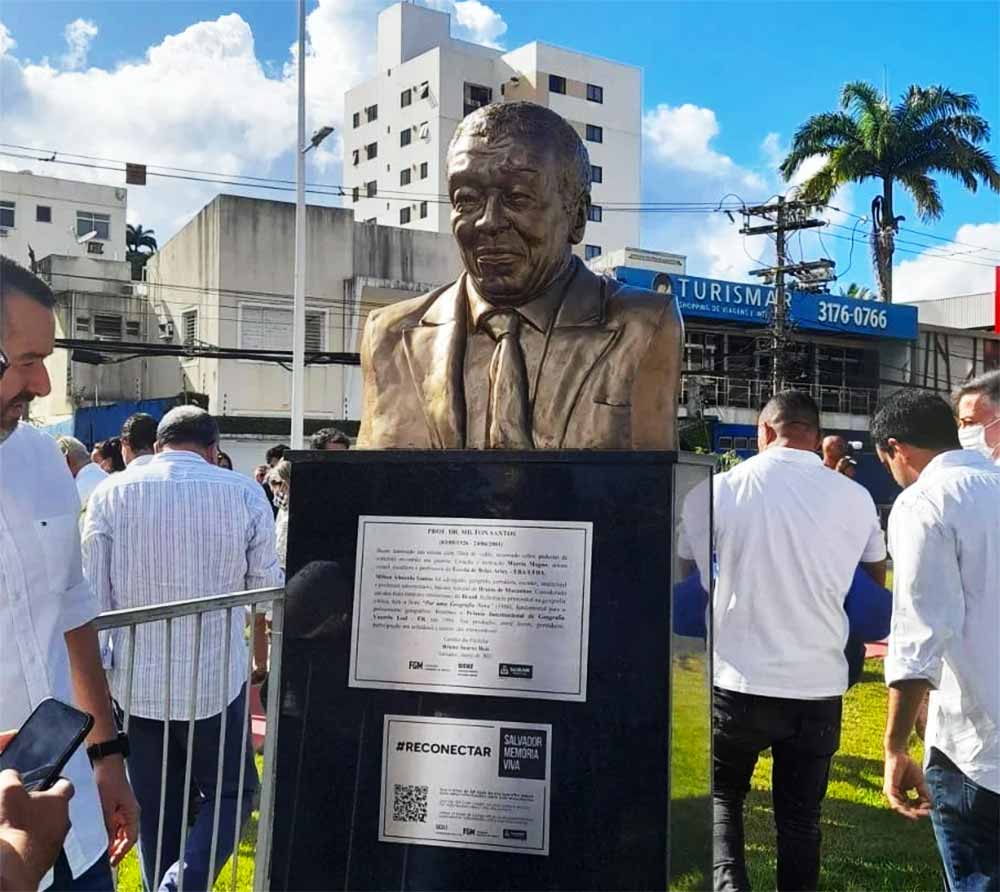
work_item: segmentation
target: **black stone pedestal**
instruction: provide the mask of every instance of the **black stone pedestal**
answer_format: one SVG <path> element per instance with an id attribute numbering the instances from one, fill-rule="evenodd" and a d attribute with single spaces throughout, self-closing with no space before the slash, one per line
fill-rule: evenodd
<path id="1" fill-rule="evenodd" d="M 695 889 L 710 882 L 711 836 L 708 660 L 703 641 L 671 635 L 671 587 L 675 577 L 675 521 L 681 500 L 711 473 L 706 462 L 666 453 L 596 452 L 357 452 L 293 453 L 289 573 L 271 877 L 272 889 L 565 889 L 665 889 L 677 881 Z M 350 621 L 359 521 L 361 515 L 593 522 L 587 702 L 348 688 Z M 551 724 L 551 813 L 549 854 L 544 856 L 378 842 L 383 725 L 386 713 Z M 296 572 L 315 561 L 334 563 L 308 569 L 310 584 L 297 587 Z"/>

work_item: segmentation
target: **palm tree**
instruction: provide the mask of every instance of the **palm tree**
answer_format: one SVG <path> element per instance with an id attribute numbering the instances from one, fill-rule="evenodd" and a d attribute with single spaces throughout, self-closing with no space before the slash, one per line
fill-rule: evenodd
<path id="1" fill-rule="evenodd" d="M 880 295 L 887 303 L 892 301 L 892 259 L 895 235 L 901 218 L 894 215 L 893 188 L 898 181 L 912 197 L 918 215 L 924 222 L 940 218 L 943 208 L 936 182 L 929 174 L 943 172 L 959 179 L 971 192 L 977 191 L 977 178 L 994 191 L 1000 192 L 1000 175 L 994 157 L 980 146 L 989 140 L 989 124 L 977 114 L 978 102 L 972 94 L 959 94 L 940 86 L 922 87 L 912 84 L 895 107 L 870 83 L 855 82 L 844 85 L 840 99 L 841 110 L 812 116 L 796 131 L 790 152 L 779 169 L 787 182 L 808 158 L 825 155 L 826 164 L 802 185 L 799 198 L 824 205 L 842 184 L 880 178 L 883 192 L 873 203 L 873 248 Z"/>
<path id="2" fill-rule="evenodd" d="M 158 248 L 153 229 L 144 229 L 141 224 L 134 225 L 126 224 L 126 260 L 132 264 L 132 280 L 142 280 L 142 270 L 149 258 Z"/>
<path id="3" fill-rule="evenodd" d="M 850 283 L 847 287 L 842 286 L 839 290 L 840 296 L 862 300 L 868 300 L 872 299 L 872 292 L 867 286 L 863 286 L 856 283 Z"/>

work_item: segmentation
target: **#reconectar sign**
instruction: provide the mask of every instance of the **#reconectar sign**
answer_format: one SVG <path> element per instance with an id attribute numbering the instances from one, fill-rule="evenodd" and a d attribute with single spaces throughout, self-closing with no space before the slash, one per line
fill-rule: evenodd
<path id="1" fill-rule="evenodd" d="M 435 717 L 386 715 L 384 721 L 379 841 L 547 855 L 549 850 L 549 826 L 552 725 Z"/>
<path id="2" fill-rule="evenodd" d="M 613 271 L 618 280 L 639 287 L 669 292 L 674 294 L 683 317 L 706 317 L 748 324 L 767 325 L 775 302 L 775 289 L 769 285 L 725 281 L 630 267 L 618 267 Z M 917 336 L 917 307 L 860 300 L 829 294 L 813 294 L 790 291 L 785 293 L 789 323 L 804 329 L 854 334 L 913 341 Z"/>
<path id="3" fill-rule="evenodd" d="M 349 685 L 356 687 L 585 701 L 589 628 L 592 524 L 588 522 L 555 522 L 452 518 L 360 516 L 359 523 Z"/>

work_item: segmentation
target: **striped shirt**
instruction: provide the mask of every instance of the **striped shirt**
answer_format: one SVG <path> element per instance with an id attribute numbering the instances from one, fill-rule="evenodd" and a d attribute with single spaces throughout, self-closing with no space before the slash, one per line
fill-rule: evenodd
<path id="1" fill-rule="evenodd" d="M 113 475 L 91 498 L 83 538 L 84 570 L 104 610 L 135 608 L 283 584 L 283 574 L 276 560 L 274 520 L 261 488 L 251 479 L 210 464 L 194 452 L 169 450 L 157 455 L 152 461 Z M 136 630 L 131 706 L 132 714 L 157 720 L 189 718 L 191 677 L 194 664 L 196 617 L 173 619 L 169 657 L 165 621 L 139 625 Z M 205 614 L 198 667 L 196 719 L 218 714 L 237 697 L 248 674 L 248 653 L 244 635 L 245 612 L 234 608 L 229 626 L 230 654 L 228 666 L 224 664 L 226 612 Z M 124 707 L 130 655 L 127 628 L 112 631 L 113 666 L 108 673 L 113 697 Z M 170 666 L 169 717 L 166 708 L 167 660 Z"/>

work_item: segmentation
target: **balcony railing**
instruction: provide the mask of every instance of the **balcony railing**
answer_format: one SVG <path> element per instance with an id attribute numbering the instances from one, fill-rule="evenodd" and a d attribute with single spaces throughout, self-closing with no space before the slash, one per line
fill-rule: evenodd
<path id="1" fill-rule="evenodd" d="M 689 405 L 692 398 L 704 409 L 715 407 L 758 409 L 774 394 L 771 381 L 766 379 L 742 378 L 704 374 L 688 371 L 682 377 L 681 405 Z M 872 415 L 878 400 L 878 390 L 869 388 L 847 387 L 814 384 L 794 384 L 795 389 L 806 391 L 815 399 L 822 412 L 858 415 Z"/>

